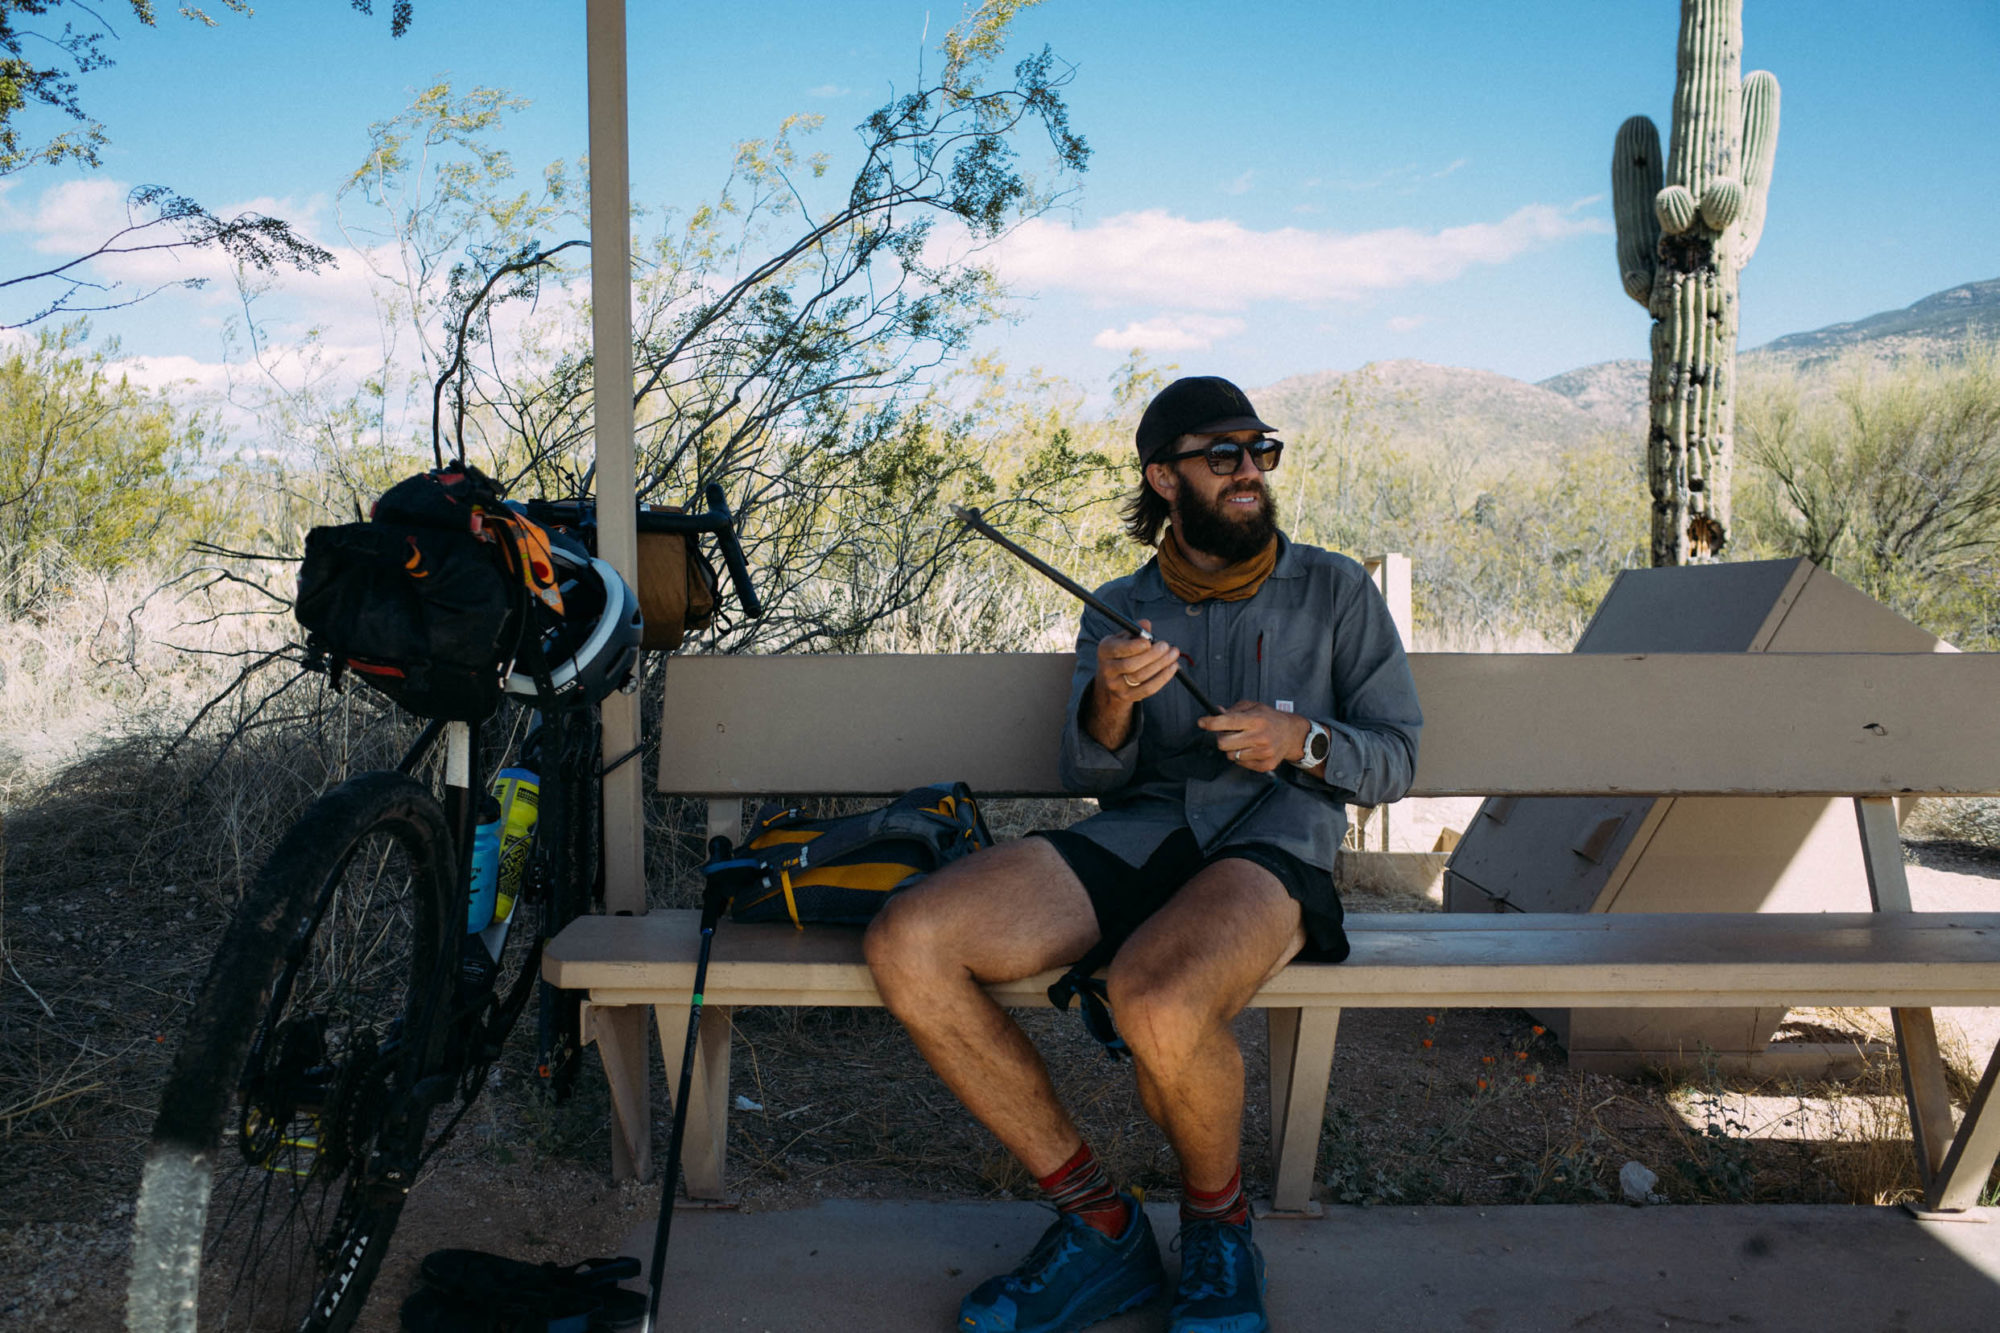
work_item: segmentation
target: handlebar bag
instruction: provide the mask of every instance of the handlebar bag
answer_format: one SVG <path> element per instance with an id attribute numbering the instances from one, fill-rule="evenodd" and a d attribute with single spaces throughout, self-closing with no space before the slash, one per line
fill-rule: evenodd
<path id="1" fill-rule="evenodd" d="M 717 610 L 719 589 L 717 573 L 702 552 L 693 534 L 640 532 L 637 537 L 637 591 L 643 616 L 642 649 L 668 651 L 679 648 L 687 631 L 703 629 L 713 622 Z M 664 512 L 681 512 L 670 507 Z"/>

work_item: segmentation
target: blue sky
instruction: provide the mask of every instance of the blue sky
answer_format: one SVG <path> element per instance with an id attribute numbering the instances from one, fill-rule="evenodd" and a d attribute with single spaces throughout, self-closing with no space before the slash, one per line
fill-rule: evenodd
<path id="1" fill-rule="evenodd" d="M 1001 252 L 1019 320 L 983 340 L 1007 359 L 1100 387 L 1134 342 L 1183 367 L 1261 385 L 1286 375 L 1407 357 L 1536 379 L 1597 360 L 1645 355 L 1647 317 L 1618 287 L 1607 184 L 1612 135 L 1625 116 L 1645 112 L 1667 129 L 1678 7 L 1672 0 L 1197 4 L 1051 0 L 1018 21 L 1013 53 L 1049 46 L 1076 67 L 1071 119 L 1095 151 L 1070 207 L 1038 223 Z M 131 183 L 164 182 L 221 210 L 254 200 L 331 239 L 330 195 L 361 158 L 367 128 L 438 77 L 507 88 L 530 101 L 505 142 L 524 169 L 585 150 L 584 6 L 577 0 L 419 0 L 410 34 L 391 40 L 383 1 L 372 19 L 336 3 L 272 2 L 206 30 L 163 9 L 157 32 L 117 19 L 116 68 L 89 76 L 84 97 L 113 140 L 99 172 L 35 169 L 0 184 L 0 271 L 15 272 L 86 232 L 106 200 Z M 1742 282 L 1744 345 L 1893 307 L 1956 283 L 1999 276 L 2000 7 L 1987 0 L 1933 0 L 1897 9 L 1857 0 L 1747 0 L 1744 69 L 1772 69 L 1784 92 L 1768 227 Z M 768 134 L 788 112 L 823 113 L 819 145 L 851 171 L 856 122 L 893 92 L 913 87 L 925 30 L 933 43 L 959 9 L 909 0 L 739 0 L 729 6 L 630 2 L 634 197 L 640 204 L 685 207 L 715 194 L 737 140 Z M 170 294 L 134 312 L 99 317 L 97 330 L 186 373 L 221 360 L 226 299 Z M 288 283 L 293 310 L 365 342 L 359 273 Z"/>

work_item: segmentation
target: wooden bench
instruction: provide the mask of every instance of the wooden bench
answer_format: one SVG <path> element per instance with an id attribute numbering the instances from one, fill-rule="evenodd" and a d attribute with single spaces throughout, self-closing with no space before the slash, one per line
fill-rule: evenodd
<path id="1" fill-rule="evenodd" d="M 1342 1007 L 1889 1006 L 1894 1014 L 1917 1157 L 1931 1211 L 1970 1208 L 2000 1153 L 2000 1051 L 1956 1126 L 1930 1007 L 2000 1005 L 2000 914 L 1913 913 L 1898 840 L 1896 797 L 2000 793 L 2000 654 L 1412 655 L 1426 725 L 1413 795 L 1803 795 L 1852 797 L 1876 912 L 1835 914 L 1352 915 L 1348 962 L 1288 966 L 1256 996 L 1270 1024 L 1273 1211 L 1306 1214 Z M 710 798 L 711 831 L 738 834 L 744 798 L 768 793 L 885 796 L 927 782 L 961 778 L 984 796 L 1056 794 L 1056 741 L 1072 668 L 1070 654 L 688 658 L 671 661 L 660 785 L 666 792 Z M 554 985 L 586 990 L 586 1036 L 598 1044 L 613 1091 L 614 1173 L 643 1176 L 650 1169 L 645 1014 L 654 1012 L 674 1086 L 686 1027 L 697 934 L 692 911 L 580 919 L 550 944 L 543 972 Z M 722 925 L 709 972 L 684 1163 L 691 1196 L 723 1197 L 731 1009 L 739 1005 L 878 1005 L 855 931 Z M 1048 975 L 992 990 L 1005 1004 L 1044 1005 Z"/>

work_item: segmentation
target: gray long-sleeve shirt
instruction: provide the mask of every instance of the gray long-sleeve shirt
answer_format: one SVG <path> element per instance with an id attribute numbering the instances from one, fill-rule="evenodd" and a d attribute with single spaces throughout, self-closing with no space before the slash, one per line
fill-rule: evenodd
<path id="1" fill-rule="evenodd" d="M 1059 766 L 1066 788 L 1098 797 L 1103 810 L 1072 829 L 1130 864 L 1142 864 L 1175 829 L 1190 827 L 1205 850 L 1254 842 L 1276 846 L 1319 868 L 1331 869 L 1346 829 L 1345 803 L 1376 805 L 1400 798 L 1412 782 L 1422 718 L 1403 646 L 1386 604 L 1361 564 L 1347 557 L 1281 537 L 1275 569 L 1253 598 L 1186 604 L 1168 590 L 1156 560 L 1098 590 L 1099 598 L 1133 620 L 1150 620 L 1155 638 L 1182 650 L 1187 668 L 1205 694 L 1224 707 L 1246 698 L 1318 720 L 1332 733 L 1323 781 L 1287 763 L 1267 778 L 1225 760 L 1212 735 L 1195 725 L 1200 709 L 1186 688 L 1173 683 L 1140 704 L 1132 735 L 1116 752 L 1099 745 L 1079 724 L 1080 706 L 1096 672 L 1098 640 L 1121 631 L 1095 609 L 1084 612 Z M 1231 831 L 1231 820 L 1262 795 L 1262 803 Z"/>

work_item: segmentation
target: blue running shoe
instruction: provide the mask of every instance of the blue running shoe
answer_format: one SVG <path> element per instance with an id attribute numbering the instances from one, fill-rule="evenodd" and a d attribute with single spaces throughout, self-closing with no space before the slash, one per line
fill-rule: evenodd
<path id="1" fill-rule="evenodd" d="M 1061 1214 L 1015 1271 L 985 1281 L 962 1301 L 958 1326 L 962 1333 L 1072 1333 L 1150 1301 L 1165 1285 L 1157 1242 L 1145 1213 L 1129 1195 L 1121 1195 L 1132 1208 L 1133 1219 L 1119 1238 L 1110 1238 L 1073 1216 Z"/>
<path id="2" fill-rule="evenodd" d="M 1170 1307 L 1170 1333 L 1265 1333 L 1270 1328 L 1263 1301 L 1265 1282 L 1263 1258 L 1252 1240 L 1249 1224 L 1238 1226 L 1219 1221 L 1183 1222 L 1176 1243 L 1182 1255 L 1182 1267 L 1174 1304 Z"/>

